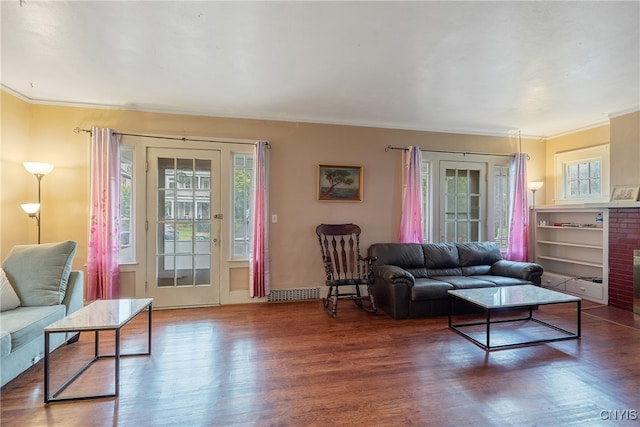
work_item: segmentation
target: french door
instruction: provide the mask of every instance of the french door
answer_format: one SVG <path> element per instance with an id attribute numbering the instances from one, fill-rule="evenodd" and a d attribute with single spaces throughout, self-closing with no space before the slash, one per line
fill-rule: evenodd
<path id="1" fill-rule="evenodd" d="M 440 192 L 441 196 L 440 207 L 440 242 L 455 242 L 478 241 L 486 239 L 487 233 L 486 208 L 487 190 L 487 167 L 486 163 L 440 161 Z"/>
<path id="2" fill-rule="evenodd" d="M 146 296 L 154 298 L 154 307 L 178 307 L 215 305 L 220 303 L 220 218 L 220 151 L 214 150 L 147 148 L 147 241 Z"/>

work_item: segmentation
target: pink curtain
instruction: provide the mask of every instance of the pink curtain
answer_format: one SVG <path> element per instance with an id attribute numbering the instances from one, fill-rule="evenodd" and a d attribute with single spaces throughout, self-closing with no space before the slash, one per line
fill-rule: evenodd
<path id="1" fill-rule="evenodd" d="M 508 249 L 504 259 L 516 261 L 529 261 L 529 214 L 527 192 L 527 154 L 521 153 L 516 153 L 511 161 L 510 174 L 510 192 L 511 196 L 510 209 L 509 228 Z"/>
<path id="2" fill-rule="evenodd" d="M 93 128 L 91 136 L 90 163 L 90 227 L 88 247 L 87 274 L 87 300 L 119 298 L 119 203 L 120 181 L 120 156 L 119 151 L 120 135 L 114 135 L 113 129 Z"/>
<path id="3" fill-rule="evenodd" d="M 253 181 L 254 187 L 253 196 L 254 194 L 253 213 L 252 251 L 250 259 L 250 297 L 266 297 L 270 292 L 269 252 L 268 235 L 268 145 L 267 141 L 259 141 L 256 145 L 254 150 L 255 176 Z"/>
<path id="4" fill-rule="evenodd" d="M 397 239 L 401 243 L 423 243 L 423 209 L 421 169 L 422 165 L 422 157 L 420 148 L 411 146 L 408 152 L 404 156 L 404 173 L 403 202 L 399 234 Z"/>

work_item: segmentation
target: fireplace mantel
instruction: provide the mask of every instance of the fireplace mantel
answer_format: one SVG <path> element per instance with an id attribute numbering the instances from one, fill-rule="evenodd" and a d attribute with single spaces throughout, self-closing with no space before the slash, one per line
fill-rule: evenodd
<path id="1" fill-rule="evenodd" d="M 606 208 L 610 209 L 614 208 L 616 209 L 631 208 L 640 208 L 640 202 L 618 202 L 596 203 L 587 203 L 582 206 L 590 208 Z"/>

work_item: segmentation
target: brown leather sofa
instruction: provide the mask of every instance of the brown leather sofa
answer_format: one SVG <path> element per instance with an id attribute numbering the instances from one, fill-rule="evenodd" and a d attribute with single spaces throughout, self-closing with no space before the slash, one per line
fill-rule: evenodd
<path id="1" fill-rule="evenodd" d="M 449 297 L 447 290 L 485 287 L 508 286 L 527 284 L 540 285 L 543 268 L 540 264 L 504 260 L 497 245 L 492 242 L 468 242 L 464 243 L 441 243 L 419 244 L 395 243 L 375 243 L 368 248 L 368 255 L 374 258 L 373 265 L 375 284 L 371 286 L 377 306 L 396 319 L 446 315 L 449 311 Z"/>

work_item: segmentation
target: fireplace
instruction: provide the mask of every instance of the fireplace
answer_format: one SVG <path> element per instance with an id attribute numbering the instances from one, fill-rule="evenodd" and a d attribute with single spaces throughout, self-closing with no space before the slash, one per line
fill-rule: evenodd
<path id="1" fill-rule="evenodd" d="M 609 305 L 630 311 L 640 312 L 640 276 L 640 264 L 640 249 L 640 208 L 609 208 L 609 276 L 608 280 L 609 294 Z"/>

